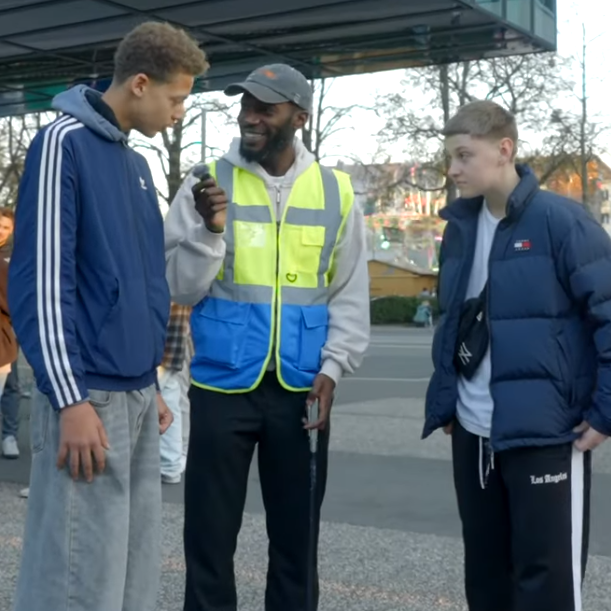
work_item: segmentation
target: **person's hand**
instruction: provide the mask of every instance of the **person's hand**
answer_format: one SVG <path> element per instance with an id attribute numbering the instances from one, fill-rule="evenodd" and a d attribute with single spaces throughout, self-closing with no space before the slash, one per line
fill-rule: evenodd
<path id="1" fill-rule="evenodd" d="M 163 435 L 168 429 L 171 425 L 174 419 L 173 415 L 162 396 L 161 393 L 157 393 L 157 401 L 158 411 L 159 427 L 160 435 Z"/>
<path id="2" fill-rule="evenodd" d="M 312 429 L 324 430 L 328 422 L 333 401 L 335 388 L 336 384 L 331 378 L 324 374 L 319 374 L 316 378 L 306 400 L 306 405 L 309 407 L 318 401 L 319 410 L 318 419 L 316 422 L 310 424 L 304 419 L 305 426 L 303 427 L 307 430 L 314 430 Z"/>
<path id="3" fill-rule="evenodd" d="M 443 427 L 443 431 L 447 436 L 452 435 L 454 427 L 454 421 Z"/>
<path id="4" fill-rule="evenodd" d="M 94 460 L 98 473 L 102 473 L 106 465 L 106 457 L 105 452 L 110 448 L 104 427 L 97 413 L 89 402 L 63 408 L 60 413 L 60 446 L 57 461 L 57 469 L 63 469 L 66 465 L 68 458 L 70 473 L 73 479 L 77 480 L 81 470 L 87 482 L 93 481 L 94 470 L 93 465 Z"/>
<path id="5" fill-rule="evenodd" d="M 574 432 L 581 433 L 581 436 L 575 440 L 574 445 L 576 449 L 582 452 L 593 450 L 607 440 L 607 436 L 600 433 L 591 427 L 588 423 L 584 421 L 579 426 L 574 429 Z"/>
<path id="6" fill-rule="evenodd" d="M 195 207 L 197 211 L 203 219 L 208 230 L 217 233 L 222 233 L 225 228 L 228 202 L 226 194 L 223 189 L 217 186 L 216 182 L 212 177 L 207 180 L 201 181 L 193 186 L 192 191 L 195 202 Z"/>

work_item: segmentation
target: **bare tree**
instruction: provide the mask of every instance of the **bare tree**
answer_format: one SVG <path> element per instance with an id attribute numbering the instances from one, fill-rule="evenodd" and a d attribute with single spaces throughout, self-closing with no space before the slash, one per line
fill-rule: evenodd
<path id="1" fill-rule="evenodd" d="M 186 173 L 194 163 L 202 159 L 202 147 L 206 152 L 214 155 L 217 151 L 207 145 L 205 141 L 205 125 L 206 117 L 212 114 L 226 125 L 231 119 L 231 106 L 203 96 L 194 96 L 188 108 L 184 119 L 178 122 L 170 129 L 165 130 L 157 139 L 147 140 L 137 137 L 132 140 L 132 146 L 154 152 L 160 163 L 165 178 L 167 191 L 158 189 L 158 195 L 169 204 L 172 202 L 184 179 Z"/>
<path id="2" fill-rule="evenodd" d="M 227 105 L 213 98 L 201 96 L 194 98 L 183 120 L 154 140 L 135 138 L 132 143 L 134 147 L 152 151 L 158 157 L 167 185 L 167 189 L 158 190 L 158 195 L 170 205 L 183 180 L 185 174 L 194 162 L 201 160 L 204 155 L 200 150 L 203 142 L 207 153 L 213 155 L 219 152 L 206 145 L 206 115 L 228 126 L 235 122 L 233 109 L 235 105 Z M 314 107 L 308 124 L 302 134 L 304 143 L 313 153 L 318 160 L 324 159 L 328 152 L 326 146 L 334 136 L 344 130 L 353 129 L 348 120 L 352 112 L 358 108 L 367 108 L 359 104 L 351 104 L 347 106 L 336 106 L 329 104 L 329 95 L 334 79 L 324 79 L 314 84 Z"/>
<path id="3" fill-rule="evenodd" d="M 570 73 L 570 62 L 553 54 L 539 54 L 507 57 L 412 70 L 407 72 L 401 92 L 379 102 L 380 111 L 386 120 L 386 125 L 380 135 L 381 139 L 388 142 L 404 138 L 406 153 L 413 159 L 421 159 L 429 166 L 437 168 L 440 175 L 446 175 L 448 161 L 443 148 L 442 128 L 458 107 L 477 99 L 490 99 L 500 103 L 515 115 L 522 133 L 526 135 L 518 144 L 518 155 L 526 162 L 537 161 L 540 182 L 544 182 L 576 152 L 574 133 L 580 133 L 592 150 L 596 135 L 596 128 L 586 120 L 586 130 L 576 130 L 580 124 L 575 116 L 562 110 L 574 90 L 574 84 L 567 77 Z M 448 202 L 454 198 L 455 192 L 451 181 L 443 180 L 438 188 L 445 190 Z M 413 99 L 423 102 L 414 108 Z"/>
<path id="4" fill-rule="evenodd" d="M 313 105 L 308 124 L 304 127 L 302 136 L 304 144 L 315 156 L 318 162 L 329 155 L 328 146 L 330 140 L 339 133 L 345 130 L 354 130 L 354 126 L 349 120 L 352 114 L 356 109 L 360 109 L 373 112 L 373 108 L 357 103 L 341 106 L 336 106 L 329 103 L 331 89 L 336 84 L 337 79 L 325 78 L 312 82 L 313 94 Z"/>
<path id="5" fill-rule="evenodd" d="M 37 131 L 55 117 L 57 113 L 43 113 L 39 114 L 10 117 L 0 119 L 0 205 L 12 207 L 16 204 L 18 189 L 24 167 L 26 155 L 31 142 Z"/>
<path id="6" fill-rule="evenodd" d="M 459 63 L 411 70 L 407 71 L 399 92 L 378 101 L 379 112 L 386 120 L 386 124 L 380 135 L 382 142 L 405 141 L 405 153 L 408 158 L 420 160 L 430 173 L 436 173 L 438 177 L 437 185 L 429 187 L 436 191 L 446 191 L 448 200 L 454 197 L 454 185 L 445 179 L 448 167 L 443 147 L 442 129 L 456 108 L 474 99 L 471 89 L 477 64 L 470 62 Z M 428 110 L 423 112 L 420 108 L 414 108 L 413 99 L 421 101 Z M 426 186 L 407 181 L 410 185 L 427 190 Z"/>
<path id="7" fill-rule="evenodd" d="M 0 121 L 0 198 L 3 206 L 13 207 L 15 203 L 19 184 L 23 170 L 27 148 L 29 143 L 27 124 L 25 117 L 10 117 Z"/>

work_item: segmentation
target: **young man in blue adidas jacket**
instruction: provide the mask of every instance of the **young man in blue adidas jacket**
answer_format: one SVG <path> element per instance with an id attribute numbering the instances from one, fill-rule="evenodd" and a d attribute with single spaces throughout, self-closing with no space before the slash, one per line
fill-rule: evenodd
<path id="1" fill-rule="evenodd" d="M 433 344 L 434 373 L 427 392 L 424 438 L 440 427 L 452 435 L 454 477 L 465 548 L 466 592 L 470 611 L 582 611 L 581 590 L 587 555 L 591 463 L 590 451 L 611 435 L 611 239 L 582 206 L 555 194 L 540 190 L 535 176 L 527 167 L 514 165 L 518 135 L 514 118 L 497 104 L 487 101 L 465 105 L 445 127 L 446 148 L 451 158 L 450 174 L 462 196 L 441 212 L 448 223 L 442 244 L 438 294 L 442 313 Z"/>
<path id="2" fill-rule="evenodd" d="M 165 273 L 163 225 L 152 177 L 146 160 L 127 146 L 128 134 L 133 128 L 149 138 L 181 119 L 196 76 L 207 69 L 205 55 L 185 32 L 164 24 L 146 23 L 132 31 L 118 47 L 113 83 L 104 96 L 86 87 L 76 87 L 57 97 L 53 106 L 64 115 L 37 134 L 28 153 L 17 206 L 15 246 L 10 269 L 9 297 L 19 342 L 35 374 L 38 391 L 33 401 L 30 425 L 33 457 L 22 563 L 14 611 L 155 611 L 160 565 L 161 511 L 159 436 L 171 423 L 171 414 L 156 391 L 156 368 L 162 360 L 170 302 Z"/>

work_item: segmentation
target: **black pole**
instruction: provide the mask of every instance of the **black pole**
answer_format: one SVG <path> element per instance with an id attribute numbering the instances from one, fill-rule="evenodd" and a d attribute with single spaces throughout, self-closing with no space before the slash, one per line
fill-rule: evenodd
<path id="1" fill-rule="evenodd" d="M 310 454 L 309 467 L 309 532 L 308 543 L 306 607 L 307 611 L 316 611 L 317 603 L 315 576 L 316 576 L 316 554 L 317 498 L 317 461 L 318 439 L 318 430 L 309 430 L 309 450 Z M 318 421 L 319 410 L 317 401 L 313 405 L 308 407 L 308 422 L 311 423 Z"/>

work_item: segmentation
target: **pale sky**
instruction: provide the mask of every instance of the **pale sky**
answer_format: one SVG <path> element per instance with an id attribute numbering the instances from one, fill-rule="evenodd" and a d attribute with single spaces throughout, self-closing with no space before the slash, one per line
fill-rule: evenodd
<path id="1" fill-rule="evenodd" d="M 557 0 L 559 13 L 558 24 L 558 52 L 567 57 L 580 55 L 582 38 L 581 23 L 585 24 L 588 41 L 587 56 L 589 100 L 592 115 L 597 115 L 605 122 L 611 123 L 611 106 L 608 101 L 611 82 L 611 51 L 606 34 L 611 16 L 611 0 Z M 372 161 L 378 147 L 377 134 L 384 125 L 374 114 L 364 111 L 356 111 L 343 124 L 350 128 L 340 132 L 325 145 L 326 163 L 333 165 L 340 159 L 350 160 L 348 155 L 355 154 L 364 162 Z M 404 71 L 391 71 L 368 75 L 345 77 L 337 79 L 327 99 L 329 105 L 346 106 L 358 100 L 363 105 L 373 105 L 377 95 L 395 91 L 404 75 Z M 225 151 L 231 139 L 237 134 L 237 125 L 232 129 L 220 123 L 213 113 L 208 116 L 207 139 L 209 145 Z M 155 155 L 147 154 L 155 179 L 160 189 L 165 190 L 158 160 Z M 397 160 L 402 160 L 402 146 L 398 146 L 384 149 Z M 199 126 L 190 135 L 190 140 L 199 140 Z M 611 152 L 611 132 L 603 143 Z M 193 161 L 197 161 L 198 147 L 192 147 Z"/>

